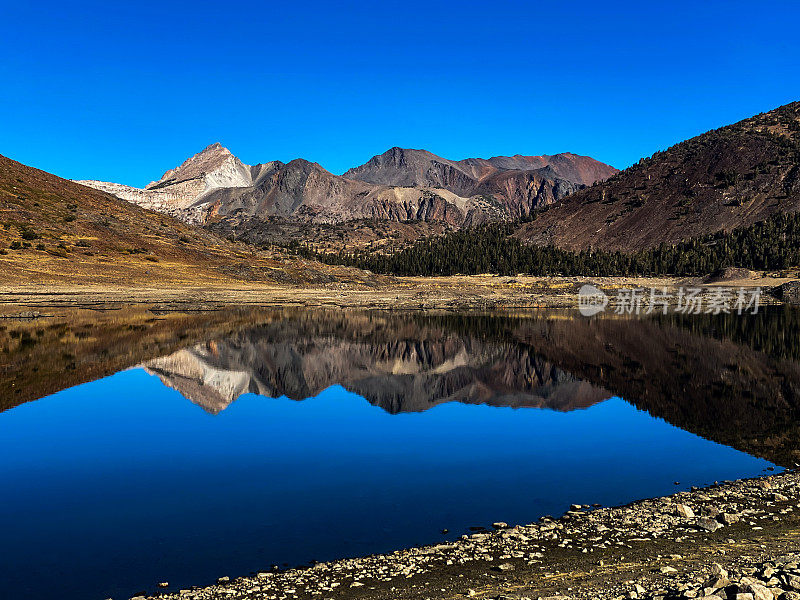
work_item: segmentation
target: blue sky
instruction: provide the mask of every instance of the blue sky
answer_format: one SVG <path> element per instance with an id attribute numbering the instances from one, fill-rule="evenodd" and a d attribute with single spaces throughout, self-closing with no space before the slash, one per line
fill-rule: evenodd
<path id="1" fill-rule="evenodd" d="M 281 2 L 16 2 L 0 0 L 0 153 L 65 177 L 102 179 L 142 186 L 210 143 L 219 140 L 247 163 L 307 157 L 337 174 L 393 146 L 424 148 L 449 158 L 570 151 L 593 156 L 620 168 L 697 133 L 800 99 L 800 5 L 796 2 L 674 2 L 670 3 L 530 2 Z"/>

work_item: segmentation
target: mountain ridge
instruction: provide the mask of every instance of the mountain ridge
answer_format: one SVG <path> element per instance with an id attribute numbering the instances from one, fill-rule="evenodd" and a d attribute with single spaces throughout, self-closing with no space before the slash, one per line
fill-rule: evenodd
<path id="1" fill-rule="evenodd" d="M 237 234 L 243 215 L 265 221 L 276 218 L 315 223 L 341 223 L 356 219 L 371 219 L 395 221 L 441 221 L 456 228 L 493 220 L 514 219 L 528 215 L 536 208 L 550 204 L 584 186 L 586 181 L 617 172 L 613 168 L 589 158 L 567 153 L 548 157 L 499 157 L 451 161 L 425 151 L 394 148 L 339 176 L 329 172 L 317 163 L 301 159 L 246 165 L 216 141 L 143 188 L 92 180 L 79 180 L 80 184 L 102 190 L 150 209 L 166 213 L 192 224 L 227 223 Z M 394 176 L 374 172 L 364 181 L 367 165 L 392 152 L 413 157 L 412 162 L 394 161 L 406 169 L 405 175 L 395 169 Z M 562 171 L 581 181 L 577 182 L 561 177 Z M 424 167 L 425 173 L 415 173 Z"/>
<path id="2" fill-rule="evenodd" d="M 431 167 L 443 167 L 459 171 L 473 180 L 472 186 L 501 171 L 536 171 L 549 167 L 553 176 L 581 185 L 590 185 L 597 181 L 614 175 L 618 170 L 592 158 L 567 152 L 552 155 L 529 156 L 518 154 L 511 156 L 497 156 L 486 159 L 482 158 L 469 158 L 458 160 L 449 160 L 422 149 L 408 149 L 394 147 L 381 154 L 374 156 L 362 165 L 349 169 L 342 176 L 372 183 L 387 185 L 411 185 L 447 187 L 446 182 L 435 178 L 436 171 L 431 171 Z M 381 168 L 387 168 L 387 172 L 381 172 Z M 429 172 L 432 177 L 425 177 Z"/>

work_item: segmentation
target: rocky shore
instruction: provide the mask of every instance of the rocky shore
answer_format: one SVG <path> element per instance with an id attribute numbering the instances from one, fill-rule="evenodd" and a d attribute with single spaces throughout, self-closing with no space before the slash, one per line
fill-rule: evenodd
<path id="1" fill-rule="evenodd" d="M 599 599 L 644 598 L 661 599 L 709 597 L 742 600 L 800 600 L 800 473 L 787 471 L 759 479 L 726 482 L 612 508 L 574 504 L 561 518 L 544 517 L 534 524 L 511 526 L 501 522 L 451 542 L 354 559 L 347 559 L 287 570 L 268 570 L 235 579 L 223 577 L 210 587 L 177 590 L 150 597 L 162 600 L 263 599 L 267 600 L 355 598 L 430 599 L 470 597 L 486 599 Z"/>

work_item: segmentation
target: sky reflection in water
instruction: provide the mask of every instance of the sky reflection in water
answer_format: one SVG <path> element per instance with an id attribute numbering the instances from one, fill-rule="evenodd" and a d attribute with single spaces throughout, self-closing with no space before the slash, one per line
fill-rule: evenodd
<path id="1" fill-rule="evenodd" d="M 122 598 L 166 580 L 177 586 L 207 583 L 222 575 L 237 576 L 278 564 L 359 555 L 444 539 L 438 530 L 448 528 L 454 538 L 473 525 L 485 525 L 498 520 L 525 524 L 544 514 L 560 514 L 573 502 L 612 505 L 720 480 L 759 475 L 770 463 L 683 431 L 614 398 L 586 409 L 563 413 L 533 408 L 517 409 L 447 403 L 424 412 L 391 415 L 336 385 L 305 402 L 245 395 L 214 417 L 143 371 L 135 369 L 64 391 L 0 414 L 0 471 L 4 509 L 0 515 L 2 546 L 7 549 L 0 569 L 6 588 L 18 590 L 17 598 L 50 598 L 57 580 L 61 599 Z"/>

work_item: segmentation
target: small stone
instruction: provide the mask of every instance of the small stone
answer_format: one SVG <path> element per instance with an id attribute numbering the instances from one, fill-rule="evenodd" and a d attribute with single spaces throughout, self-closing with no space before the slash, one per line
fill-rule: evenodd
<path id="1" fill-rule="evenodd" d="M 710 579 L 705 584 L 707 588 L 719 589 L 729 586 L 730 582 L 727 577 L 715 576 Z"/>
<path id="2" fill-rule="evenodd" d="M 747 586 L 747 590 L 752 593 L 754 600 L 774 600 L 774 595 L 769 589 L 762 585 L 756 583 L 752 583 Z"/>
<path id="3" fill-rule="evenodd" d="M 509 528 L 508 523 L 502 522 L 495 522 L 491 524 L 494 529 L 505 529 Z"/>
<path id="4" fill-rule="evenodd" d="M 710 571 L 712 575 L 727 578 L 729 573 L 718 563 L 712 563 Z"/>
<path id="5" fill-rule="evenodd" d="M 676 504 L 675 509 L 678 515 L 687 518 L 693 518 L 695 515 L 694 511 L 687 505 L 683 504 Z"/>
<path id="6" fill-rule="evenodd" d="M 511 571 L 515 570 L 515 566 L 511 563 L 502 563 L 494 567 L 495 570 L 502 571 Z"/>
<path id="7" fill-rule="evenodd" d="M 664 566 L 659 569 L 660 573 L 665 574 L 674 574 L 678 572 L 677 569 L 674 568 L 670 566 Z"/>
<path id="8" fill-rule="evenodd" d="M 724 527 L 722 524 L 715 520 L 707 517 L 700 517 L 697 522 L 697 526 L 709 532 L 713 532 Z"/>
<path id="9" fill-rule="evenodd" d="M 800 577 L 793 575 L 786 575 L 786 582 L 789 587 L 795 590 L 800 590 Z"/>

